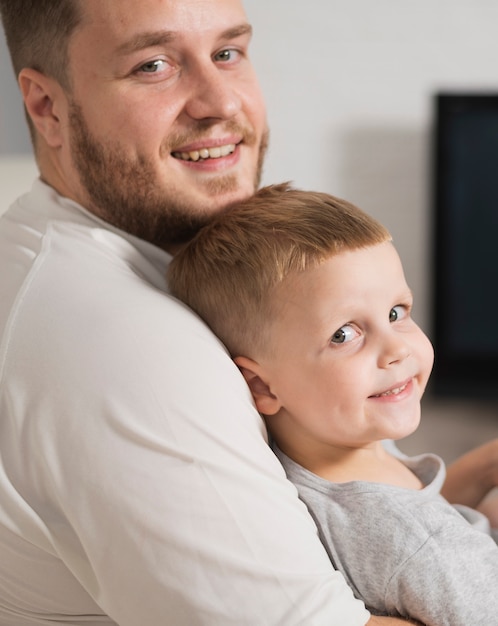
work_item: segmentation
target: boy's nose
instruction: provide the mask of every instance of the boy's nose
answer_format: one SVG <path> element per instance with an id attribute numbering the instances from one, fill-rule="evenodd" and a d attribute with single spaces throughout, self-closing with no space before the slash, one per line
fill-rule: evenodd
<path id="1" fill-rule="evenodd" d="M 382 368 L 386 368 L 407 358 L 411 353 L 410 347 L 404 338 L 398 335 L 392 335 L 387 338 L 379 357 L 379 366 Z"/>

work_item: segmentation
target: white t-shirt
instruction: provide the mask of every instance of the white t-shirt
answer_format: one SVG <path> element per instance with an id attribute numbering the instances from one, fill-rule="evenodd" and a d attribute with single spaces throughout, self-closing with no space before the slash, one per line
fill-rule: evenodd
<path id="1" fill-rule="evenodd" d="M 198 318 L 164 292 L 168 255 L 150 244 L 113 229 L 37 180 L 29 194 L 23 195 L 0 220 L 0 620 L 2 626 L 77 624 L 135 626 L 244 626 L 361 626 L 370 616 L 331 565 L 310 516 L 267 443 L 264 426 L 244 381 L 221 344 Z"/>

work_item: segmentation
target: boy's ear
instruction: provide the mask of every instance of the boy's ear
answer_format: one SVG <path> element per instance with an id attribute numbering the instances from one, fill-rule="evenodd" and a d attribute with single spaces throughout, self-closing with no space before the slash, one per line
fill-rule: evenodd
<path id="1" fill-rule="evenodd" d="M 257 408 L 260 413 L 264 415 L 275 415 L 282 407 L 280 400 L 272 393 L 270 381 L 267 377 L 263 367 L 256 362 L 249 358 L 240 356 L 235 358 L 234 361 L 236 363 L 245 379 L 251 391 Z"/>
<path id="2" fill-rule="evenodd" d="M 23 68 L 20 73 L 18 79 L 26 110 L 35 128 L 49 146 L 55 148 L 62 144 L 60 111 L 62 106 L 66 106 L 67 99 L 61 86 L 54 78 L 49 77 L 38 71 L 31 68 Z"/>

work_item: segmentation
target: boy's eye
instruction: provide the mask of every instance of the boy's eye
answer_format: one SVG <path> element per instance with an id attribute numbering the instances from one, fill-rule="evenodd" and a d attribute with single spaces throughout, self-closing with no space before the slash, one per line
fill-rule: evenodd
<path id="1" fill-rule="evenodd" d="M 340 344 L 350 341 L 356 337 L 357 333 L 350 325 L 345 325 L 339 329 L 332 335 L 331 339 L 331 343 Z"/>
<path id="2" fill-rule="evenodd" d="M 390 322 L 394 322 L 402 319 L 406 317 L 407 313 L 407 310 L 405 306 L 401 305 L 397 305 L 390 310 L 389 315 L 389 320 Z"/>

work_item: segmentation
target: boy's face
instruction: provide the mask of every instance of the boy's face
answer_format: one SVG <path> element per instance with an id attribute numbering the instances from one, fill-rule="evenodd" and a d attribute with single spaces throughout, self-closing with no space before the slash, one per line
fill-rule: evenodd
<path id="1" fill-rule="evenodd" d="M 325 460 L 332 450 L 364 447 L 384 438 L 398 439 L 408 435 L 418 426 L 420 415 L 420 401 L 433 364 L 433 350 L 429 340 L 411 318 L 412 294 L 406 283 L 399 256 L 391 243 L 387 242 L 366 248 L 342 253 L 329 259 L 317 268 L 289 278 L 279 289 L 276 302 L 279 313 L 272 329 L 272 352 L 261 361 L 271 392 L 275 397 L 275 414 L 268 416 L 268 423 L 282 449 L 306 466 L 306 458 Z"/>

